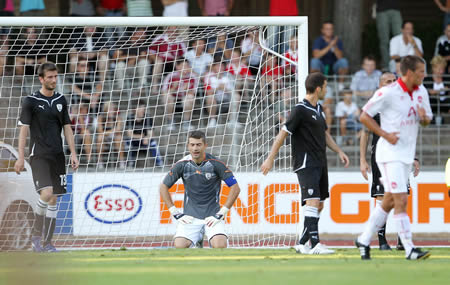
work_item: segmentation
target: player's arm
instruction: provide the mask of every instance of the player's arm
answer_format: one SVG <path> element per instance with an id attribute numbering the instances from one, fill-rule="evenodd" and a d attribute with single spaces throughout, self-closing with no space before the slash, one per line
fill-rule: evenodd
<path id="1" fill-rule="evenodd" d="M 27 125 L 23 125 L 20 127 L 19 140 L 18 151 L 19 155 L 18 159 L 15 163 L 15 171 L 18 175 L 24 168 L 24 158 L 26 141 L 28 134 L 29 130 L 29 126 Z"/>
<path id="2" fill-rule="evenodd" d="M 394 145 L 396 144 L 399 138 L 398 136 L 398 132 L 396 132 L 388 133 L 381 129 L 379 125 L 369 114 L 364 111 L 363 111 L 360 117 L 360 122 L 365 125 L 368 129 L 379 136 L 384 138 L 385 140 Z"/>
<path id="3" fill-rule="evenodd" d="M 337 153 L 338 153 L 339 157 L 346 168 L 347 167 L 349 166 L 349 159 L 348 157 L 336 143 L 332 137 L 328 132 L 325 132 L 326 138 L 326 143 L 329 148 Z"/>
<path id="4" fill-rule="evenodd" d="M 70 157 L 72 169 L 75 170 L 79 167 L 79 163 L 78 159 L 76 155 L 76 151 L 75 146 L 74 137 L 71 125 L 70 124 L 66 124 L 65 126 L 64 124 L 64 135 L 67 142 L 68 143 L 71 155 Z"/>
<path id="5" fill-rule="evenodd" d="M 367 181 L 368 179 L 368 174 L 366 174 L 370 171 L 370 167 L 366 159 L 366 155 L 368 143 L 368 139 L 369 135 L 367 131 L 363 129 L 361 133 L 360 142 L 360 170 L 363 176 Z"/>
<path id="6" fill-rule="evenodd" d="M 273 163 L 279 151 L 285 140 L 288 135 L 288 132 L 282 129 L 276 137 L 276 138 L 273 144 L 270 152 L 268 157 L 263 163 L 261 167 L 261 170 L 265 176 L 270 171 L 273 166 Z"/>

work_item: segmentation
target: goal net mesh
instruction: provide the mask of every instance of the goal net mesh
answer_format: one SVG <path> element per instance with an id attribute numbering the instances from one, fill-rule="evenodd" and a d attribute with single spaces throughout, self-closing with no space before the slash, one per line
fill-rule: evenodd
<path id="1" fill-rule="evenodd" d="M 5 189 L 1 193 L 0 216 L 1 220 L 0 245 L 2 249 L 26 249 L 30 247 L 30 238 L 37 198 L 30 167 L 18 176 L 14 171 L 19 136 L 18 119 L 23 98 L 42 88 L 36 70 L 42 62 L 53 61 L 58 67 L 57 91 L 65 96 L 68 104 L 80 167 L 74 173 L 69 164 L 68 147 L 65 141 L 68 193 L 59 198 L 57 222 L 53 242 L 57 248 L 165 247 L 173 245 L 176 224 L 160 197 L 159 184 L 172 165 L 187 155 L 187 137 L 189 132 L 197 129 L 206 132 L 209 153 L 226 163 L 235 174 L 241 188 L 241 194 L 226 220 L 230 246 L 288 246 L 294 243 L 298 234 L 299 200 L 298 187 L 295 183 L 262 187 L 258 183 L 259 169 L 290 110 L 299 99 L 297 55 L 299 31 L 297 26 L 101 27 L 88 26 L 70 27 L 1 27 L 0 44 L 0 176 Z M 289 139 L 275 161 L 274 172 L 289 172 L 291 167 Z M 177 207 L 182 207 L 184 189 L 181 179 L 170 191 Z M 225 202 L 229 189 L 223 184 L 220 204 Z M 27 141 L 26 162 L 30 158 Z M 307 35 L 302 35 L 301 41 L 307 41 Z"/>

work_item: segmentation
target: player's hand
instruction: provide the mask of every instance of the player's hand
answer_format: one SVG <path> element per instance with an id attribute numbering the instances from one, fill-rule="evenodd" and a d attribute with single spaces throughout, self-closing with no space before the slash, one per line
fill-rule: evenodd
<path id="1" fill-rule="evenodd" d="M 415 159 L 413 163 L 413 173 L 414 177 L 417 177 L 420 171 L 420 163 L 419 161 Z"/>
<path id="2" fill-rule="evenodd" d="M 346 168 L 349 166 L 349 159 L 347 155 L 342 151 L 341 150 L 338 154 L 341 161 L 344 165 L 345 169 Z"/>
<path id="3" fill-rule="evenodd" d="M 362 175 L 365 179 L 367 182 L 368 178 L 368 172 L 372 171 L 370 170 L 370 166 L 369 165 L 365 159 L 364 159 L 360 161 L 360 170 L 362 174 Z"/>
<path id="4" fill-rule="evenodd" d="M 24 168 L 24 159 L 20 159 L 20 157 L 15 163 L 14 168 L 16 173 L 20 175 L 21 172 Z"/>
<path id="5" fill-rule="evenodd" d="M 267 158 L 263 163 L 261 167 L 261 172 L 262 170 L 263 175 L 267 175 L 268 172 L 272 169 L 273 165 L 273 159 Z"/>
<path id="6" fill-rule="evenodd" d="M 169 210 L 174 218 L 180 223 L 183 224 L 190 224 L 192 223 L 194 218 L 192 216 L 186 215 L 174 206 L 172 206 Z"/>
<path id="7" fill-rule="evenodd" d="M 213 227 L 222 220 L 224 220 L 225 217 L 229 210 L 227 207 L 223 206 L 216 215 L 205 218 L 205 224 L 209 227 Z"/>
<path id="8" fill-rule="evenodd" d="M 76 170 L 79 166 L 79 161 L 77 157 L 76 158 L 76 154 L 71 154 L 70 161 L 71 159 L 71 166 L 73 170 Z"/>
<path id="9" fill-rule="evenodd" d="M 420 107 L 417 103 L 417 109 L 421 125 L 422 124 L 426 123 L 428 122 L 428 118 L 426 114 L 426 110 L 422 107 Z"/>
<path id="10" fill-rule="evenodd" d="M 384 139 L 386 139 L 390 144 L 394 145 L 398 142 L 399 138 L 398 136 L 399 132 L 393 132 L 391 133 L 387 133 L 387 135 L 385 135 Z"/>

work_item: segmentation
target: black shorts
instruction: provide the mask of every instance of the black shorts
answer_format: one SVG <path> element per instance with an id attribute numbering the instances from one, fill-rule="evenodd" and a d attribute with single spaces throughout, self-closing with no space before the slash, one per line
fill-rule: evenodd
<path id="1" fill-rule="evenodd" d="M 302 206 L 305 205 L 307 200 L 315 199 L 319 199 L 322 201 L 329 197 L 329 191 L 328 174 L 327 165 L 322 167 L 309 167 L 299 170 L 296 172 L 299 182 L 301 188 L 302 202 Z"/>
<path id="2" fill-rule="evenodd" d="M 375 198 L 379 196 L 384 196 L 385 192 L 384 187 L 380 179 L 381 178 L 381 174 L 377 164 L 374 157 L 373 156 L 371 160 L 372 172 L 372 176 L 371 197 Z M 410 192 L 410 184 L 408 180 L 407 189 L 407 193 L 409 196 Z"/>
<path id="3" fill-rule="evenodd" d="M 33 156 L 30 158 L 30 162 L 32 170 L 33 179 L 36 190 L 39 193 L 43 188 L 53 187 L 53 194 L 58 196 L 66 194 L 66 171 L 65 158 L 64 153 L 54 155 L 53 157 L 39 157 Z"/>

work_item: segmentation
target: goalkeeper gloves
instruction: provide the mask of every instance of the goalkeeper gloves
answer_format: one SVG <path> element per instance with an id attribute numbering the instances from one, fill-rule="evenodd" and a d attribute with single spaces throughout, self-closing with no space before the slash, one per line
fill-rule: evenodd
<path id="1" fill-rule="evenodd" d="M 176 220 L 182 224 L 188 224 L 192 223 L 194 218 L 192 216 L 186 215 L 174 206 L 172 206 L 169 210 L 172 215 Z"/>
<path id="2" fill-rule="evenodd" d="M 213 227 L 222 220 L 224 220 L 225 217 L 229 210 L 227 207 L 223 206 L 216 215 L 205 218 L 205 224 L 210 227 Z"/>

